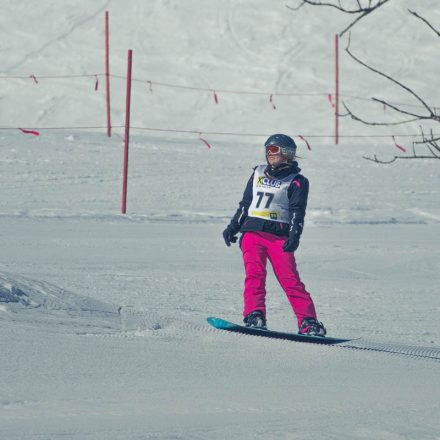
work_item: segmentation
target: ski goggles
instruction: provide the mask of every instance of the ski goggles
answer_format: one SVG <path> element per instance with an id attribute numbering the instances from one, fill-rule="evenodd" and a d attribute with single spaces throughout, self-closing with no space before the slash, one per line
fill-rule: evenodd
<path id="1" fill-rule="evenodd" d="M 267 155 L 274 154 L 272 155 L 280 154 L 281 152 L 281 147 L 274 145 L 268 145 L 270 146 L 266 146 L 266 155 Z"/>

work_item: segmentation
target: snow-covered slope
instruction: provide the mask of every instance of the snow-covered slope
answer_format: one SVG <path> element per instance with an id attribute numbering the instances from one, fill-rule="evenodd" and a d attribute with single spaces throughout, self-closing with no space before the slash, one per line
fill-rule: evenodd
<path id="1" fill-rule="evenodd" d="M 418 133 L 418 126 L 366 127 L 342 118 L 340 146 L 333 145 L 333 116 L 327 93 L 333 93 L 333 37 L 348 21 L 332 9 L 303 7 L 295 13 L 282 1 L 107 1 L 4 1 L 0 17 L 1 65 L 0 198 L 0 437 L 7 439 L 225 439 L 436 439 L 438 435 L 440 324 L 438 318 L 440 208 L 438 161 L 404 160 L 382 167 L 361 158 L 375 153 L 386 160 L 398 152 L 391 137 L 373 136 L 395 134 L 399 143 L 411 148 L 411 139 L 402 135 Z M 261 147 L 267 133 L 288 132 L 298 140 L 301 169 L 312 182 L 305 227 L 297 258 L 302 278 L 314 297 L 320 318 L 333 336 L 357 338 L 352 348 L 315 346 L 226 334 L 211 329 L 205 321 L 210 314 L 241 321 L 243 271 L 239 249 L 225 247 L 220 234 L 234 211 L 253 166 L 264 160 Z M 351 47 L 360 57 L 412 86 L 433 105 L 440 105 L 437 73 L 440 67 L 438 38 L 405 10 L 410 7 L 439 24 L 440 10 L 437 0 L 391 1 L 353 28 Z M 122 130 L 116 127 L 110 140 L 102 130 L 48 130 L 43 127 L 105 127 L 104 88 L 104 11 L 110 11 L 111 74 L 125 76 L 127 49 L 133 49 L 132 125 L 127 215 L 121 215 Z M 362 69 L 341 52 L 341 86 L 345 101 L 367 117 L 391 118 L 390 112 L 353 97 L 379 96 L 397 102 L 417 104 L 397 88 Z M 295 332 L 293 315 L 272 273 L 268 279 L 268 321 L 271 328 Z M 117 126 L 124 124 L 125 79 L 112 77 L 112 122 Z M 17 127 L 39 129 L 39 137 L 21 133 Z M 158 83 L 203 88 L 198 90 L 162 86 Z M 87 75 L 91 77 L 43 78 L 47 76 Z M 162 132 L 139 129 L 148 127 L 175 130 Z M 285 96 L 281 93 L 306 93 L 314 96 Z M 303 134 L 312 146 L 310 151 L 298 135 Z M 199 139 L 199 131 L 212 148 Z"/>
<path id="2" fill-rule="evenodd" d="M 25 75 L 25 79 L 2 79 L 2 126 L 105 126 L 104 95 L 104 78 L 100 77 L 98 92 L 94 92 L 95 78 L 40 78 L 44 76 L 99 74 L 104 73 L 104 10 L 110 13 L 110 70 L 113 75 L 125 76 L 127 49 L 133 49 L 133 78 L 142 81 L 133 83 L 132 126 L 187 130 L 268 134 L 277 131 L 308 135 L 333 135 L 333 120 L 327 94 L 334 93 L 333 37 L 351 19 L 330 8 L 302 8 L 296 12 L 287 9 L 285 3 L 266 0 L 233 2 L 201 1 L 132 1 L 128 7 L 123 1 L 97 1 L 39 2 L 38 8 L 28 1 L 17 2 L 4 0 L 2 7 L 0 34 L 2 46 L 2 76 Z M 393 0 L 358 24 L 351 33 L 351 49 L 361 59 L 406 83 L 434 106 L 440 106 L 436 93 L 437 72 L 440 68 L 435 33 L 406 11 L 414 2 Z M 341 92 L 345 101 L 364 116 L 387 116 L 379 105 L 347 97 L 367 98 L 380 92 L 380 97 L 398 103 L 421 104 L 393 84 L 359 66 L 343 50 L 348 43 L 346 37 L 341 42 Z M 113 125 L 124 125 L 125 80 L 111 78 Z M 390 133 L 390 128 L 367 128 L 342 120 L 341 135 Z M 417 11 L 435 24 L 440 20 L 437 0 L 422 0 Z M 393 133 L 418 133 L 418 124 L 394 128 Z M 157 82 L 176 85 L 205 88 L 208 92 L 158 86 Z M 270 93 L 312 94 L 316 96 L 274 96 L 276 112 L 269 101 Z M 224 94 L 222 90 L 264 93 L 260 95 Z M 211 90 L 218 90 L 219 105 L 215 104 Z M 35 75 L 39 82 L 35 84 L 29 75 Z M 152 93 L 147 82 L 153 81 Z"/>

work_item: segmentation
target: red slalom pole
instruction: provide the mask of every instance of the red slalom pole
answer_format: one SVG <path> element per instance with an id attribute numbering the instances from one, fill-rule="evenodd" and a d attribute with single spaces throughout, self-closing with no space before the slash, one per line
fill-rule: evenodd
<path id="1" fill-rule="evenodd" d="M 339 144 L 339 35 L 335 33 L 335 144 Z"/>
<path id="2" fill-rule="evenodd" d="M 106 87 L 106 101 L 107 123 L 107 136 L 111 138 L 111 126 L 110 103 L 110 85 L 109 62 L 109 13 L 107 10 L 105 13 L 105 65 Z"/>
<path id="3" fill-rule="evenodd" d="M 125 126 L 124 149 L 123 179 L 122 204 L 121 213 L 126 214 L 127 187 L 128 173 L 128 164 L 129 142 L 130 115 L 131 93 L 131 84 L 132 62 L 132 50 L 128 50 L 127 71 L 126 96 L 126 113 Z"/>

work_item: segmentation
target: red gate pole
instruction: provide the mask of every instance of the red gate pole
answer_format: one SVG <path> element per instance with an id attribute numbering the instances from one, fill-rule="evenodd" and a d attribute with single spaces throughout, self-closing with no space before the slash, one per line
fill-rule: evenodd
<path id="1" fill-rule="evenodd" d="M 339 144 L 339 35 L 335 33 L 335 144 Z"/>
<path id="2" fill-rule="evenodd" d="M 110 86 L 109 63 L 109 13 L 107 10 L 105 13 L 105 65 L 106 87 L 106 101 L 107 123 L 107 136 L 111 138 L 111 127 L 110 104 Z"/>
<path id="3" fill-rule="evenodd" d="M 125 126 L 124 149 L 123 181 L 122 202 L 122 206 L 121 210 L 122 214 L 126 213 L 127 188 L 128 170 L 128 163 L 129 141 L 130 117 L 131 91 L 131 83 L 132 61 L 132 50 L 128 50 L 127 71 L 126 94 L 126 113 Z"/>

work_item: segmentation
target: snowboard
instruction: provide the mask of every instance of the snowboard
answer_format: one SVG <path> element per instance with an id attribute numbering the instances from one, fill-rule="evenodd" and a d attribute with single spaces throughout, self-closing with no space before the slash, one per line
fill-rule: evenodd
<path id="1" fill-rule="evenodd" d="M 269 338 L 280 339 L 302 342 L 331 345 L 350 341 L 352 339 L 344 339 L 340 338 L 316 336 L 302 335 L 300 334 L 283 332 L 247 327 L 224 320 L 220 318 L 212 317 L 208 317 L 207 320 L 209 324 L 217 329 L 240 333 L 244 334 L 260 336 Z"/>

